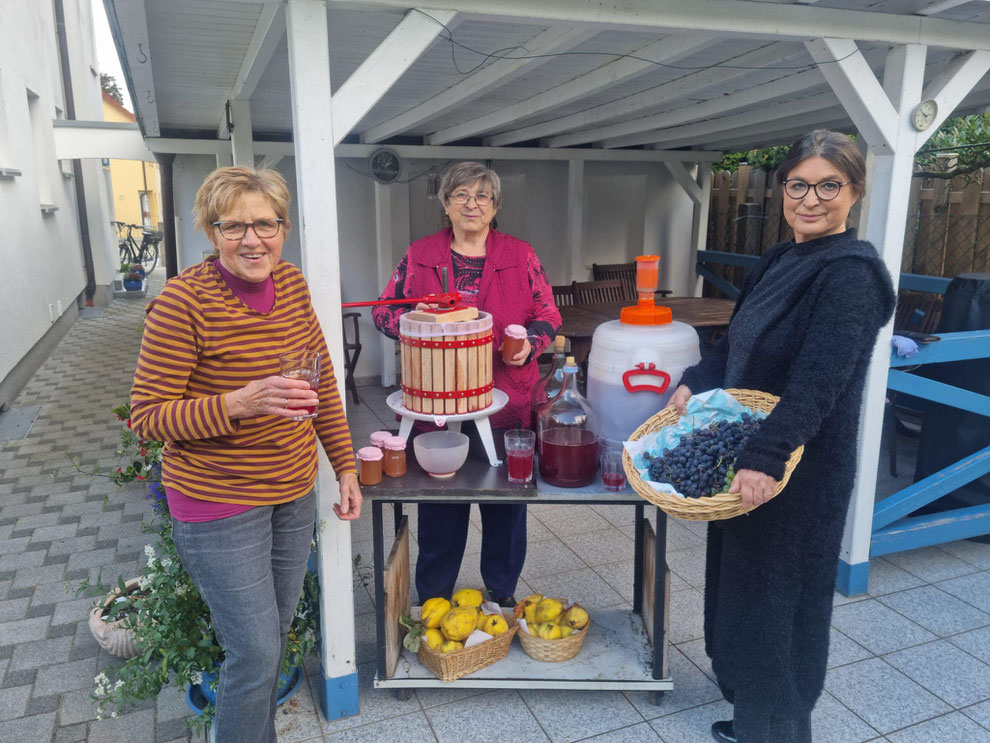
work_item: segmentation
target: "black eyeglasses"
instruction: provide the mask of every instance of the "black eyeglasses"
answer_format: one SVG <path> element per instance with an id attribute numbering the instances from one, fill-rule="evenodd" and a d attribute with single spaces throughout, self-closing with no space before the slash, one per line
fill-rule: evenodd
<path id="1" fill-rule="evenodd" d="M 257 238 L 271 238 L 277 235 L 283 220 L 279 218 L 257 220 L 247 223 L 234 220 L 217 221 L 212 223 L 225 239 L 238 240 L 244 238 L 249 227 L 253 229 Z"/>
<path id="2" fill-rule="evenodd" d="M 472 195 L 462 191 L 450 195 L 450 199 L 454 204 L 463 205 L 473 198 L 478 207 L 488 207 L 492 202 L 492 196 L 483 193 Z"/>
<path id="3" fill-rule="evenodd" d="M 814 189 L 816 196 L 823 201 L 833 200 L 839 195 L 842 186 L 848 185 L 848 182 L 840 182 L 833 180 L 822 181 L 815 184 L 811 184 L 799 179 L 787 179 L 783 181 L 784 191 L 788 197 L 795 199 L 803 199 L 811 189 Z"/>

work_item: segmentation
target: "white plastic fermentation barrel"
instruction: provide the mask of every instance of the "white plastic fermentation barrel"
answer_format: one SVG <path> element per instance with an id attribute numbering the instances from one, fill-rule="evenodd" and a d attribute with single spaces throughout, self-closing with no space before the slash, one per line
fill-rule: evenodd
<path id="1" fill-rule="evenodd" d="M 595 330 L 588 361 L 587 398 L 599 412 L 602 437 L 625 440 L 641 424 L 664 407 L 678 384 L 683 371 L 700 360 L 699 339 L 694 327 L 677 321 L 658 325 L 632 325 L 616 320 L 604 323 Z"/>

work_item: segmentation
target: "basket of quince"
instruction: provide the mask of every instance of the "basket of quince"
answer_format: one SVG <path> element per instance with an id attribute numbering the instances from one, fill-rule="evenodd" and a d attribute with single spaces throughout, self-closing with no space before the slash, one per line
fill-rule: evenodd
<path id="1" fill-rule="evenodd" d="M 419 621 L 405 616 L 399 621 L 410 630 L 403 640 L 404 646 L 412 652 L 416 652 L 420 661 L 442 681 L 452 681 L 485 667 L 505 657 L 517 628 L 516 619 L 503 613 L 496 603 L 483 603 L 482 593 L 479 589 L 467 588 L 456 591 L 450 601 L 442 597 L 428 599 L 422 606 Z"/>
<path id="2" fill-rule="evenodd" d="M 545 597 L 540 594 L 532 594 L 518 603 L 513 612 L 520 625 L 518 637 L 525 652 L 534 659 L 549 662 L 558 662 L 571 659 L 578 654 L 588 633 L 590 622 L 588 612 L 578 604 L 571 604 L 565 599 Z"/>

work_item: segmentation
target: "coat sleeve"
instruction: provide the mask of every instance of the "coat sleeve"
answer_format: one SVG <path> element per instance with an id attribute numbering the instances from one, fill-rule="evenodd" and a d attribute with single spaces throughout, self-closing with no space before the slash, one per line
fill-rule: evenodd
<path id="1" fill-rule="evenodd" d="M 736 469 L 750 469 L 766 473 L 778 480 L 782 478 L 791 452 L 815 437 L 825 419 L 831 415 L 837 402 L 851 383 L 864 355 L 871 354 L 879 330 L 889 314 L 880 302 L 886 289 L 866 261 L 853 258 L 834 261 L 821 274 L 822 287 L 815 301 L 803 341 L 790 367 L 789 379 L 773 412 L 762 422 L 737 458 Z"/>
<path id="2" fill-rule="evenodd" d="M 185 398 L 189 380 L 199 361 L 199 340 L 204 322 L 195 294 L 180 281 L 171 281 L 149 305 L 131 395 L 131 429 L 141 438 L 160 441 L 174 441 L 204 439 L 230 434 L 238 430 L 238 424 L 229 420 L 223 396 L 219 394 L 191 399 Z"/>
<path id="3" fill-rule="evenodd" d="M 547 275 L 534 251 L 530 249 L 528 256 L 527 272 L 532 296 L 532 311 L 531 318 L 527 324 L 527 336 L 532 348 L 530 359 L 535 358 L 551 345 L 554 337 L 559 330 L 562 322 L 560 313 L 553 299 L 552 289 Z"/>
<path id="4" fill-rule="evenodd" d="M 399 333 L 399 316 L 410 309 L 407 305 L 384 305 L 375 307 L 372 311 L 372 318 L 379 331 L 393 339 L 398 339 Z M 404 290 L 408 268 L 408 251 L 393 272 L 385 288 L 377 299 L 381 300 L 402 298 L 406 296 Z"/>

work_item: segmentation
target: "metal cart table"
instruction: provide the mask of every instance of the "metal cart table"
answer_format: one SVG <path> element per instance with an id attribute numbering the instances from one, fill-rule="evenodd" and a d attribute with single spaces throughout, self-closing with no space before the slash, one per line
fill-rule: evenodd
<path id="1" fill-rule="evenodd" d="M 406 689 L 431 687 L 636 690 L 656 692 L 655 700 L 674 685 L 667 672 L 667 629 L 669 572 L 666 568 L 666 515 L 657 508 L 655 532 L 643 513 L 646 502 L 630 489 L 607 493 L 599 481 L 585 488 L 563 489 L 541 482 L 518 485 L 508 483 L 505 464 L 492 468 L 486 461 L 470 458 L 451 479 L 433 479 L 409 456 L 407 476 L 386 479 L 379 485 L 362 489 L 372 507 L 377 641 L 375 687 L 395 689 L 404 699 Z M 539 662 L 529 657 L 515 641 L 507 658 L 452 682 L 442 682 L 399 642 L 397 622 L 386 621 L 386 557 L 383 506 L 393 504 L 396 537 L 408 526 L 401 505 L 420 502 L 469 503 L 513 503 L 571 505 L 627 505 L 635 508 L 634 602 L 632 610 L 614 609 L 589 610 L 592 627 L 579 655 L 562 663 Z M 392 591 L 408 596 L 408 577 L 404 585 L 392 584 Z"/>

